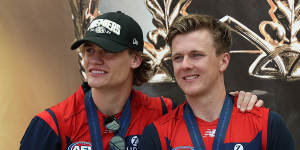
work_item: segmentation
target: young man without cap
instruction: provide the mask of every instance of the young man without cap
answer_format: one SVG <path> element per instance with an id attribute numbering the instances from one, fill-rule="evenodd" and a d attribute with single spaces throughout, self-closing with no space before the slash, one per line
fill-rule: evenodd
<path id="1" fill-rule="evenodd" d="M 184 92 L 186 96 L 186 102 L 178 107 L 170 113 L 164 116 L 145 128 L 142 136 L 141 145 L 143 150 L 206 150 L 242 150 L 246 149 L 251 150 L 291 150 L 295 149 L 292 137 L 281 117 L 277 114 L 264 107 L 254 108 L 250 112 L 242 113 L 237 109 L 235 97 L 226 94 L 226 89 L 224 83 L 224 73 L 229 63 L 230 58 L 229 53 L 231 42 L 231 33 L 225 24 L 210 16 L 195 14 L 190 14 L 179 19 L 170 27 L 168 35 L 168 42 L 171 47 L 174 72 L 176 80 L 179 86 Z"/>

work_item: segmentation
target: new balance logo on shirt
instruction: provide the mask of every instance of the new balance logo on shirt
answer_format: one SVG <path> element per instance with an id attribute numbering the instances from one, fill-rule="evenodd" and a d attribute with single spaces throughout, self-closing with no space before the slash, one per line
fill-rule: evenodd
<path id="1" fill-rule="evenodd" d="M 207 129 L 204 134 L 203 137 L 215 137 L 216 129 Z"/>

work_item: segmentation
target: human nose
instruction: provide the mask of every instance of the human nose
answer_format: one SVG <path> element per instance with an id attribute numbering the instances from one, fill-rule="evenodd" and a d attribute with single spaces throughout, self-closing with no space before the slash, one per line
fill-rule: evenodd
<path id="1" fill-rule="evenodd" d="M 104 55 L 101 53 L 96 53 L 89 58 L 91 60 L 89 61 L 95 64 L 104 64 Z"/>
<path id="2" fill-rule="evenodd" d="M 191 68 L 193 64 L 192 63 L 190 59 L 188 58 L 190 57 L 184 57 L 182 63 L 182 67 L 186 69 L 187 69 Z"/>

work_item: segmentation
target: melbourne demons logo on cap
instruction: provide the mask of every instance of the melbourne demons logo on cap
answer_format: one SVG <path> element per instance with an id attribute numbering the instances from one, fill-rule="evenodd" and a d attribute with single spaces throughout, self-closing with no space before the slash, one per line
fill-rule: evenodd
<path id="1" fill-rule="evenodd" d="M 68 148 L 68 150 L 92 150 L 92 146 L 91 143 L 87 142 L 85 142 L 81 141 L 81 142 L 72 143 Z"/>
<path id="2" fill-rule="evenodd" d="M 117 35 L 119 36 L 121 31 L 121 26 L 115 22 L 107 19 L 95 19 L 95 21 L 94 19 L 88 28 L 87 31 L 92 32 L 101 33 L 105 33 L 110 34 L 112 32 Z"/>

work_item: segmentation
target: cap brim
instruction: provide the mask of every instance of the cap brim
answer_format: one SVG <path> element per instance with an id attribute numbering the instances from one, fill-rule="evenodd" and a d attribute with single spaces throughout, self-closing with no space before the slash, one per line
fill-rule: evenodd
<path id="1" fill-rule="evenodd" d="M 110 52 L 120 52 L 128 48 L 129 47 L 120 44 L 111 40 L 100 37 L 86 37 L 82 39 L 77 41 L 76 42 L 72 44 L 71 49 L 74 50 L 76 49 L 84 43 L 90 42 L 95 44 L 107 51 Z"/>

